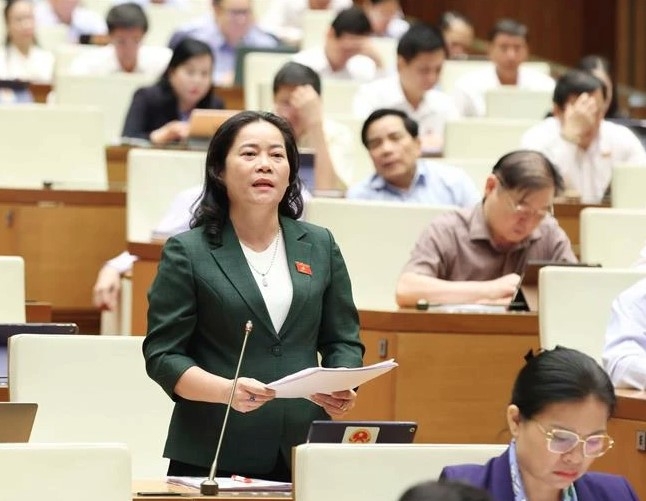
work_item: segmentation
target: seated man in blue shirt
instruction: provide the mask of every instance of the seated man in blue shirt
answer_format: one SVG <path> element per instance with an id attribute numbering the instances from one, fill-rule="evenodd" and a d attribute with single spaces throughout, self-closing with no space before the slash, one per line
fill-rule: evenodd
<path id="1" fill-rule="evenodd" d="M 247 46 L 261 48 L 269 48 L 278 46 L 278 40 L 271 35 L 263 31 L 255 24 L 250 0 L 212 0 L 214 11 L 214 16 L 204 16 L 178 29 L 172 36 L 169 45 L 172 50 L 183 39 L 187 37 L 195 38 L 206 43 L 211 47 L 215 60 L 213 79 L 216 86 L 232 86 L 234 81 L 236 62 L 236 51 L 239 46 Z"/>
<path id="2" fill-rule="evenodd" d="M 418 135 L 418 124 L 402 111 L 382 108 L 371 113 L 363 124 L 361 133 L 362 141 L 368 150 L 376 171 L 373 175 L 353 186 L 347 191 L 346 198 L 359 199 L 408 202 L 465 207 L 471 207 L 482 198 L 470 177 L 459 168 L 447 165 L 421 157 L 421 145 Z"/>

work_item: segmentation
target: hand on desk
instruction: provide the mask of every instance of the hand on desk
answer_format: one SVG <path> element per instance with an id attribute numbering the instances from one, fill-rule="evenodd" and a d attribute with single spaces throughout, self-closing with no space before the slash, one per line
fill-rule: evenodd
<path id="1" fill-rule="evenodd" d="M 338 417 L 343 415 L 355 406 L 357 394 L 354 390 L 346 390 L 344 391 L 339 391 L 328 394 L 319 393 L 315 394 L 310 397 L 313 402 L 324 408 L 325 411 L 332 417 Z"/>
<path id="2" fill-rule="evenodd" d="M 104 265 L 99 272 L 96 282 L 93 288 L 93 304 L 98 308 L 112 311 L 116 309 L 120 291 L 120 274 L 118 270 L 113 267 L 108 265 Z"/>
<path id="3" fill-rule="evenodd" d="M 239 377 L 232 403 L 232 407 L 238 411 L 244 413 L 256 410 L 269 401 L 275 398 L 276 390 L 269 389 L 261 382 L 251 378 Z"/>
<path id="4" fill-rule="evenodd" d="M 508 304 L 511 300 L 516 290 L 521 279 L 520 275 L 514 273 L 510 273 L 497 279 L 488 281 L 487 284 L 487 294 L 479 303 L 500 304 Z"/>
<path id="5" fill-rule="evenodd" d="M 150 134 L 150 141 L 155 144 L 164 144 L 175 141 L 187 140 L 189 133 L 189 124 L 178 120 L 174 120 L 157 129 Z"/>

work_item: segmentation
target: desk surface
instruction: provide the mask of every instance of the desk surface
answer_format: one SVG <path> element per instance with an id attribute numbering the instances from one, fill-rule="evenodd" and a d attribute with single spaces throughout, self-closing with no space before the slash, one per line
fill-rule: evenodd
<path id="1" fill-rule="evenodd" d="M 187 487 L 169 484 L 162 480 L 137 480 L 133 482 L 133 501 L 175 500 L 179 497 L 171 493 L 182 493 L 181 499 L 197 500 L 206 499 L 197 490 Z M 291 492 L 281 492 L 277 493 L 261 492 L 224 492 L 215 497 L 205 497 L 208 499 L 219 499 L 243 501 L 257 501 L 257 499 L 291 501 L 293 498 Z M 169 495 L 152 496 L 148 495 L 142 496 L 136 494 L 140 492 L 169 493 Z"/>

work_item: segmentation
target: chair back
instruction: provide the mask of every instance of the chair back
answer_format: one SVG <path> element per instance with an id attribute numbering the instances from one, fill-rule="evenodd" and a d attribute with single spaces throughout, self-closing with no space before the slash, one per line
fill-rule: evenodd
<path id="1" fill-rule="evenodd" d="M 495 158 L 459 158 L 445 157 L 439 160 L 443 163 L 460 168 L 471 178 L 478 191 L 484 195 L 484 190 L 487 178 L 492 172 L 493 167 L 498 160 Z"/>
<path id="2" fill-rule="evenodd" d="M 622 291 L 646 275 L 646 270 L 550 266 L 546 266 L 539 270 L 539 326 L 540 344 L 542 348 L 551 349 L 558 345 L 581 350 L 601 363 L 606 327 L 609 321 L 612 301 Z"/>
<path id="3" fill-rule="evenodd" d="M 308 49 L 314 47 L 323 45 L 328 31 L 336 15 L 335 11 L 331 9 L 316 10 L 306 9 L 303 16 L 302 23 L 302 32 L 301 49 Z"/>
<path id="4" fill-rule="evenodd" d="M 507 445 L 486 444 L 319 444 L 310 443 L 296 446 L 294 456 L 294 498 L 300 501 L 355 501 L 359 499 L 368 499 L 372 501 L 392 501 L 398 499 L 405 490 L 419 482 L 437 479 L 445 466 L 461 464 L 483 464 L 491 458 L 499 455 L 506 449 Z"/>
<path id="5" fill-rule="evenodd" d="M 531 127 L 540 121 L 531 120 L 492 118 L 462 118 L 446 122 L 445 134 L 444 156 L 459 158 L 498 158 L 511 151 L 519 149 L 522 135 Z"/>
<path id="6" fill-rule="evenodd" d="M 488 91 L 485 95 L 486 109 L 486 116 L 490 118 L 533 119 L 538 120 L 543 119 L 552 108 L 552 96 L 553 92 L 548 90 L 536 90 L 522 89 L 515 86 L 503 86 Z"/>
<path id="7" fill-rule="evenodd" d="M 0 444 L 0 464 L 2 464 L 3 478 L 0 484 L 0 500 L 33 500 L 45 498 L 52 501 L 85 501 L 89 499 L 93 501 L 130 501 L 132 497 L 132 478 L 130 462 L 130 454 L 125 444 L 92 443 L 84 444 L 63 443 L 59 444 L 26 443 Z"/>
<path id="8" fill-rule="evenodd" d="M 127 240 L 137 242 L 149 242 L 153 231 L 168 210 L 175 196 L 181 191 L 203 183 L 205 168 L 206 152 L 169 150 L 159 150 L 134 148 L 128 152 L 127 169 L 127 189 L 126 210 L 127 214 L 126 229 Z"/>
<path id="9" fill-rule="evenodd" d="M 173 406 L 171 399 L 147 376 L 142 351 L 143 336 L 45 335 L 20 334 L 9 338 L 9 385 L 11 402 L 37 402 L 39 407 L 31 436 L 31 442 L 61 443 L 66 442 L 115 442 L 127 444 L 132 456 L 132 477 L 137 478 L 157 478 L 166 475 L 167 461 L 161 456 Z"/>
<path id="10" fill-rule="evenodd" d="M 244 57 L 243 68 L 244 66 L 243 79 L 244 99 L 245 109 L 252 110 L 263 110 L 270 111 L 273 107 L 267 109 L 267 103 L 272 101 L 266 101 L 266 96 L 261 104 L 261 89 L 260 84 L 264 82 L 269 82 L 269 88 L 271 89 L 274 76 L 279 69 L 292 58 L 292 54 L 288 53 L 274 52 L 249 52 Z"/>
<path id="11" fill-rule="evenodd" d="M 165 4 L 153 4 L 152 2 L 145 6 L 146 15 L 148 18 L 149 28 L 142 42 L 147 45 L 165 47 L 167 46 L 173 34 L 179 27 L 192 21 L 201 16 L 213 16 L 210 6 L 210 2 L 188 2 L 188 5 L 179 7 Z"/>
<path id="12" fill-rule="evenodd" d="M 2 154 L 2 163 L 6 168 L 0 169 L 0 185 L 4 188 L 21 188 L 42 189 L 45 183 L 52 183 L 52 188 L 102 190 L 107 189 L 107 179 L 106 158 L 103 137 L 103 115 L 99 109 L 89 107 L 57 106 L 35 104 L 23 105 L 7 105 L 0 107 L 0 135 L 3 139 Z"/>
<path id="13" fill-rule="evenodd" d="M 452 206 L 430 205 L 338 199 L 313 198 L 306 205 L 306 221 L 329 228 L 342 253 L 352 282 L 353 296 L 356 305 L 359 309 L 388 310 L 396 309 L 395 294 L 397 280 L 419 235 L 435 216 L 456 208 Z"/>
<path id="14" fill-rule="evenodd" d="M 646 185 L 646 165 L 616 165 L 613 169 L 611 184 L 611 200 L 613 208 L 636 209 L 646 209 L 646 195 L 643 190 Z"/>
<path id="15" fill-rule="evenodd" d="M 80 76 L 65 74 L 59 74 L 56 78 L 56 101 L 62 105 L 84 105 L 98 107 L 103 113 L 103 144 L 119 144 L 126 116 L 132 101 L 133 95 L 137 89 L 152 84 L 156 77 L 144 74 L 117 73 L 109 76 Z"/>
<path id="16" fill-rule="evenodd" d="M 2 299 L 0 302 L 0 323 L 23 323 L 26 321 L 25 298 L 25 274 L 24 259 L 19 256 L 0 256 L 0 282 L 3 288 Z"/>
<path id="17" fill-rule="evenodd" d="M 604 267 L 630 267 L 635 263 L 646 239 L 646 209 L 590 208 L 582 209 L 580 216 L 580 245 L 581 261 L 588 263 L 599 263 Z"/>

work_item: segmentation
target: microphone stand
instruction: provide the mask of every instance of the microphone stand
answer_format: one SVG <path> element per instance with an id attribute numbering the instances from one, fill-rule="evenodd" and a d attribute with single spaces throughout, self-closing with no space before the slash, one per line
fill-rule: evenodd
<path id="1" fill-rule="evenodd" d="M 200 491 L 201 495 L 210 496 L 214 496 L 218 494 L 219 490 L 219 486 L 215 478 L 218 459 L 220 452 L 225 430 L 232 404 L 233 399 L 237 385 L 242 361 L 245 351 L 248 338 L 253 328 L 253 323 L 249 319 L 245 325 L 245 330 L 243 342 L 239 357 L 237 366 L 230 394 L 216 450 L 214 459 L 210 470 L 209 477 L 200 484 Z"/>

